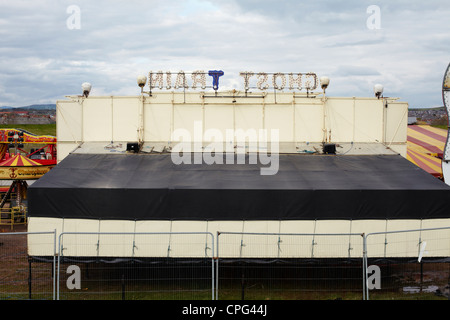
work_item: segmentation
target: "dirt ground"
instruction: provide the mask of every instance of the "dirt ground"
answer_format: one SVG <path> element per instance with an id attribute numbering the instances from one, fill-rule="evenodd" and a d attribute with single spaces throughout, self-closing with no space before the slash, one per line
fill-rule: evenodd
<path id="1" fill-rule="evenodd" d="M 21 225 L 14 225 L 12 230 L 10 225 L 0 225 L 0 233 L 20 232 L 27 232 L 27 225 L 19 224 Z"/>

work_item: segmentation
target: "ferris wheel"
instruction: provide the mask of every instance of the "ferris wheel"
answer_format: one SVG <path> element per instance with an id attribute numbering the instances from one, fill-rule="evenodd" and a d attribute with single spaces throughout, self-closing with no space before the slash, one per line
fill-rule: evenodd
<path id="1" fill-rule="evenodd" d="M 448 131 L 447 138 L 444 150 L 443 157 L 442 165 L 443 177 L 446 184 L 450 185 L 450 123 L 448 123 Z M 450 119 L 450 64 L 449 64 L 444 75 L 442 89 L 442 93 L 444 105 L 445 109 L 446 107 L 447 115 L 448 119 Z"/>

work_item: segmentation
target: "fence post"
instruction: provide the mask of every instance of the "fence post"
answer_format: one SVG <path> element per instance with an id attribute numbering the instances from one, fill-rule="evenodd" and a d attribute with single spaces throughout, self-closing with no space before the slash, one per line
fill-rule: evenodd
<path id="1" fill-rule="evenodd" d="M 54 235 L 53 252 L 53 290 L 53 300 L 56 300 L 56 285 L 55 287 L 56 281 L 56 257 L 57 253 L 56 248 L 56 229 L 54 229 Z"/>
<path id="2" fill-rule="evenodd" d="M 28 268 L 29 266 L 28 275 L 28 296 L 29 300 L 31 300 L 32 292 L 32 276 L 31 263 L 31 259 L 29 256 L 28 261 Z"/>
<path id="3" fill-rule="evenodd" d="M 369 300 L 367 286 L 367 241 L 366 234 L 364 233 L 362 234 L 363 238 L 363 300 Z"/>
<path id="4" fill-rule="evenodd" d="M 216 292 L 215 295 L 215 300 L 218 300 L 218 293 L 219 275 L 219 239 L 220 231 L 217 231 L 216 246 L 216 270 L 215 289 Z"/>

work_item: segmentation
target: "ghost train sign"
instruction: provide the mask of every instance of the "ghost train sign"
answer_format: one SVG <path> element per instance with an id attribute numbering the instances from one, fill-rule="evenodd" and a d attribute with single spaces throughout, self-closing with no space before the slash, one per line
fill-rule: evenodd
<path id="1" fill-rule="evenodd" d="M 305 73 L 284 73 L 280 72 L 274 73 L 245 71 L 238 74 L 243 78 L 245 92 L 251 89 L 268 90 L 305 90 L 310 91 L 315 90 L 318 86 L 318 78 L 316 74 L 311 72 Z M 216 91 L 219 89 L 220 78 L 224 75 L 224 71 L 220 70 L 211 70 L 207 72 L 201 70 L 190 72 L 179 71 L 178 73 L 158 71 L 149 71 L 149 82 L 150 92 L 154 89 L 164 90 L 179 89 L 199 89 L 203 90 L 210 88 Z M 139 84 L 142 88 L 147 80 L 145 76 L 137 79 Z"/>

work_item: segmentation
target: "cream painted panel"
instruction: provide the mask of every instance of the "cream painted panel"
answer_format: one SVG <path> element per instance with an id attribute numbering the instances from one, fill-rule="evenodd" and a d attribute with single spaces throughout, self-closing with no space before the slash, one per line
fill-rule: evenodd
<path id="1" fill-rule="evenodd" d="M 240 255 L 242 235 L 240 234 L 227 234 L 223 232 L 236 232 L 240 233 L 243 232 L 243 221 L 209 221 L 208 226 L 208 230 L 213 233 L 216 237 L 216 249 L 218 245 L 218 251 L 219 252 L 215 251 L 217 255 L 223 258 L 228 257 L 239 257 Z M 217 232 L 220 232 L 220 234 L 217 238 Z M 215 230 L 216 232 L 212 231 Z"/>
<path id="2" fill-rule="evenodd" d="M 242 256 L 254 258 L 259 257 L 279 257 L 278 241 L 279 239 L 278 235 L 268 235 L 274 233 L 279 233 L 279 221 L 245 221 L 243 226 L 244 226 L 243 233 L 260 233 L 256 235 L 244 234 L 242 238 Z"/>
<path id="3" fill-rule="evenodd" d="M 265 99 L 265 105 L 261 99 L 239 98 L 236 104 L 230 103 L 230 99 L 214 98 L 201 99 L 199 93 L 184 94 L 180 92 L 163 94 L 159 93 L 151 97 L 145 97 L 145 104 L 143 113 L 145 130 L 144 141 L 168 142 L 173 129 L 183 128 L 192 133 L 194 121 L 204 122 L 206 128 L 218 128 L 251 129 L 272 128 L 280 130 L 280 141 L 321 142 L 323 137 L 323 108 L 321 98 L 293 98 L 291 93 L 277 93 L 277 105 L 270 101 L 274 99 Z M 90 97 L 86 99 L 72 97 L 75 101 L 58 101 L 58 141 L 127 141 L 135 139 L 140 122 L 141 104 L 141 96 L 133 97 Z M 332 141 L 381 142 L 385 131 L 383 117 L 385 112 L 387 116 L 386 129 L 387 137 L 395 135 L 393 142 L 405 143 L 406 131 L 404 112 L 407 108 L 407 103 L 391 102 L 386 112 L 382 100 L 371 98 L 338 98 L 328 97 L 326 122 L 331 132 Z"/>
<path id="4" fill-rule="evenodd" d="M 450 257 L 450 219 L 430 219 L 422 221 L 422 229 L 445 228 L 447 229 L 433 230 L 425 230 L 420 233 L 420 249 L 423 245 L 423 250 L 422 250 L 424 258 L 431 256 L 444 257 Z"/>
<path id="5" fill-rule="evenodd" d="M 172 127 L 172 104 L 165 104 L 145 103 L 144 108 L 144 141 L 162 142 L 166 142 L 171 141 Z"/>
<path id="6" fill-rule="evenodd" d="M 365 234 L 379 232 L 385 232 L 387 227 L 387 223 L 386 220 L 375 220 L 368 219 L 370 220 L 353 220 L 351 224 L 351 233 Z"/>
<path id="7" fill-rule="evenodd" d="M 156 233 L 154 234 L 135 234 L 135 241 L 134 256 L 139 257 L 167 257 L 170 241 L 170 236 L 167 234 L 157 234 L 160 233 L 169 233 L 171 230 L 171 226 L 172 222 L 164 220 L 165 221 L 136 221 L 136 233 Z"/>
<path id="8" fill-rule="evenodd" d="M 388 146 L 391 143 L 401 142 L 405 142 L 407 139 L 407 132 L 408 110 L 408 103 L 402 103 L 394 102 L 392 103 L 388 103 L 388 107 L 385 110 L 386 118 L 385 141 Z"/>
<path id="9" fill-rule="evenodd" d="M 170 237 L 170 251 L 169 253 L 170 257 L 212 257 L 211 240 L 211 236 L 203 234 L 202 233 L 206 232 L 207 226 L 206 221 L 172 221 L 172 233 Z M 180 234 L 187 232 L 190 234 Z M 208 239 L 210 244 L 208 245 Z"/>
<path id="10" fill-rule="evenodd" d="M 99 256 L 103 256 L 107 257 L 112 256 L 132 256 L 133 252 L 133 244 L 134 236 L 131 234 L 116 234 L 112 235 L 104 234 L 99 234 Z M 100 223 L 99 233 L 131 233 L 135 232 L 135 221 L 111 220 L 101 220 Z"/>
<path id="11" fill-rule="evenodd" d="M 424 219 L 426 220 L 422 220 L 422 225 L 421 223 L 422 229 L 439 228 L 450 228 L 450 219 Z"/>
<path id="12" fill-rule="evenodd" d="M 64 219 L 63 228 L 63 232 L 74 233 L 78 234 L 63 234 L 61 237 L 61 243 L 63 250 L 61 255 L 68 256 L 97 256 L 98 254 L 97 248 L 99 238 L 98 231 L 99 233 L 99 220 L 87 219 Z M 82 234 L 84 233 L 96 233 L 98 234 Z"/>
<path id="13" fill-rule="evenodd" d="M 450 219 L 422 220 L 383 220 L 327 221 L 213 221 L 176 221 L 176 223 L 168 221 L 123 221 L 68 219 L 29 217 L 28 232 L 50 232 L 57 229 L 57 243 L 61 232 L 153 232 L 210 232 L 217 240 L 217 231 L 223 232 L 219 237 L 219 257 L 304 257 L 347 257 L 350 249 L 350 257 L 358 257 L 362 247 L 359 236 L 319 236 L 320 233 L 364 233 L 368 235 L 368 257 L 418 257 L 420 250 L 419 241 L 425 242 L 424 257 L 450 256 L 450 229 L 415 232 L 403 232 L 384 234 L 385 230 L 396 231 L 423 229 L 450 226 Z M 204 233 L 198 237 L 172 238 L 168 235 L 137 235 L 100 235 L 99 256 L 118 256 L 159 257 L 174 256 L 182 257 L 193 256 L 204 257 L 206 252 L 208 256 L 213 242 Z M 74 238 L 65 235 L 63 241 L 64 255 L 76 255 L 81 256 L 96 255 L 95 239 L 79 235 Z M 28 239 L 28 251 L 30 255 L 41 255 L 48 256 L 53 254 L 53 235 L 39 235 L 29 234 Z M 266 233 L 281 233 L 278 246 L 278 237 L 274 235 L 265 235 L 260 238 L 238 234 L 224 234 L 229 232 Z M 174 246 L 172 251 L 170 246 L 181 242 L 186 241 L 186 252 Z M 194 242 L 193 251 L 188 247 Z M 133 252 L 133 239 L 136 243 Z M 383 234 L 369 234 L 377 232 Z M 214 251 L 217 248 L 214 242 Z M 297 235 L 285 235 L 291 233 Z"/>
<path id="14" fill-rule="evenodd" d="M 66 157 L 79 146 L 79 144 L 74 142 L 59 142 L 58 140 L 57 145 L 57 161 L 58 163 L 64 159 Z"/>
<path id="15" fill-rule="evenodd" d="M 403 157 L 406 158 L 407 156 L 407 144 L 405 143 L 401 143 L 403 144 L 396 144 L 398 145 L 393 144 L 389 146 L 390 149 L 395 152 L 399 154 Z"/>
<path id="16" fill-rule="evenodd" d="M 354 132 L 354 128 L 355 106 L 353 101 L 344 101 L 340 99 L 331 99 L 326 102 L 325 107 L 325 126 L 327 130 L 327 137 L 329 138 L 328 142 L 350 142 L 355 141 Z"/>
<path id="17" fill-rule="evenodd" d="M 419 246 L 420 232 L 410 232 L 388 233 L 386 236 L 387 241 L 386 250 L 386 255 L 393 257 L 418 257 L 419 250 Z M 389 220 L 387 226 L 387 231 L 391 232 L 392 231 L 415 230 L 420 229 L 421 225 L 419 220 Z"/>
<path id="18" fill-rule="evenodd" d="M 321 102 L 316 104 L 296 104 L 295 107 L 295 133 L 294 131 L 295 137 L 294 138 L 296 142 L 322 142 L 323 138 L 323 110 Z"/>
<path id="19" fill-rule="evenodd" d="M 346 220 L 318 220 L 316 224 L 314 240 L 314 245 L 312 249 L 312 257 L 348 257 L 351 240 L 348 234 L 350 233 L 350 221 Z M 328 235 L 329 234 L 346 234 L 344 235 Z M 320 235 L 325 233 L 326 235 Z"/>
<path id="20" fill-rule="evenodd" d="M 351 233 L 365 234 L 367 236 L 369 233 L 386 232 L 387 224 L 387 220 L 353 220 L 351 226 Z M 384 257 L 384 244 L 385 234 L 381 235 L 372 235 L 368 237 L 367 249 L 368 251 L 369 257 Z M 352 252 L 355 256 L 363 252 L 363 245 L 356 241 L 352 241 Z"/>
<path id="21" fill-rule="evenodd" d="M 264 127 L 267 131 L 268 138 L 273 137 L 270 130 L 278 130 L 279 140 L 281 142 L 294 142 L 294 109 L 293 105 L 289 104 L 282 104 L 278 105 L 276 104 L 274 105 L 266 105 L 264 109 Z"/>
<path id="22" fill-rule="evenodd" d="M 192 105 L 178 104 L 174 106 L 173 125 L 174 130 L 180 129 L 185 130 L 189 133 L 191 141 L 200 142 L 203 138 L 203 127 L 204 123 L 202 107 L 201 105 Z M 175 139 L 172 141 L 180 141 Z"/>
<path id="23" fill-rule="evenodd" d="M 307 234 L 312 234 L 314 233 L 316 221 L 312 220 L 284 220 L 280 222 L 280 233 L 286 233 Z"/>
<path id="24" fill-rule="evenodd" d="M 113 132 L 112 141 L 138 141 L 138 135 L 137 130 L 140 125 L 140 117 L 139 117 L 142 107 L 142 101 L 138 99 L 134 98 L 117 98 L 112 100 L 112 124 Z"/>
<path id="25" fill-rule="evenodd" d="M 234 115 L 233 106 L 219 105 L 205 105 L 204 110 L 204 133 L 209 130 L 212 130 L 209 132 L 213 133 L 217 131 L 221 133 L 222 138 L 221 142 L 225 141 L 226 135 L 227 130 L 234 130 Z"/>
<path id="26" fill-rule="evenodd" d="M 136 229 L 136 233 L 147 233 L 145 232 L 151 233 L 166 232 L 170 232 L 171 230 L 171 221 L 165 220 L 138 220 L 135 227 Z"/>
<path id="27" fill-rule="evenodd" d="M 81 129 L 82 125 L 82 108 L 80 103 L 73 101 L 57 101 L 56 106 L 56 128 L 57 140 L 63 142 L 67 141 L 71 142 L 76 141 L 82 141 L 82 133 Z"/>
<path id="28" fill-rule="evenodd" d="M 29 217 L 28 219 L 27 232 L 31 233 L 42 232 L 54 232 L 56 229 L 56 245 L 55 243 L 54 234 L 29 234 L 27 238 L 27 244 L 28 254 L 31 256 L 50 256 L 58 252 L 59 235 L 63 228 L 63 220 L 55 218 Z"/>
<path id="29" fill-rule="evenodd" d="M 83 116 L 82 135 L 83 141 L 113 141 L 112 124 L 112 119 L 113 99 L 109 98 L 89 98 L 84 100 L 83 105 Z"/>
<path id="30" fill-rule="evenodd" d="M 209 221 L 208 226 L 209 232 L 213 232 L 213 234 L 216 234 L 212 231 L 215 230 L 222 233 L 225 232 L 242 232 L 244 227 L 243 224 L 245 223 L 242 221 L 222 221 L 216 220 L 218 221 Z"/>
<path id="31" fill-rule="evenodd" d="M 421 221 L 417 219 L 411 220 L 402 219 L 400 220 L 388 220 L 387 227 L 387 231 L 389 232 L 396 231 L 413 230 L 420 229 L 421 227 Z"/>
<path id="32" fill-rule="evenodd" d="M 240 129 L 245 131 L 250 129 L 259 132 L 259 130 L 264 128 L 263 119 L 263 109 L 262 105 L 255 105 L 239 104 L 234 107 L 235 127 L 234 129 L 236 130 Z"/>
<path id="33" fill-rule="evenodd" d="M 299 221 L 291 220 L 293 221 L 280 221 L 280 233 L 289 234 L 301 234 L 299 235 L 280 235 L 280 257 L 289 258 L 301 257 L 304 258 L 310 258 L 312 251 L 312 244 L 316 221 L 309 220 L 305 220 Z"/>
<path id="34" fill-rule="evenodd" d="M 383 138 L 383 105 L 382 100 L 374 99 L 356 99 L 355 104 L 355 125 L 354 129 L 355 135 L 355 142 L 382 142 Z"/>

